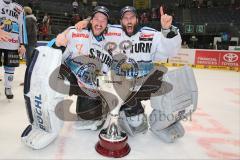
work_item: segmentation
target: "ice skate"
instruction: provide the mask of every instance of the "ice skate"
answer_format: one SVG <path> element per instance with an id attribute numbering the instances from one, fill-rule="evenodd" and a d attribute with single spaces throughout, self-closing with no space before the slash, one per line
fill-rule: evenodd
<path id="1" fill-rule="evenodd" d="M 14 96 L 12 92 L 11 88 L 5 88 L 5 94 L 7 99 L 13 99 Z"/>

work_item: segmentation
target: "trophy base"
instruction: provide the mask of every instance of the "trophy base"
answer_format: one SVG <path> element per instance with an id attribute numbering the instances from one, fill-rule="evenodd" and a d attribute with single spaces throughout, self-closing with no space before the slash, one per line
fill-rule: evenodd
<path id="1" fill-rule="evenodd" d="M 102 155 L 107 157 L 120 158 L 126 156 L 130 151 L 131 150 L 129 144 L 128 146 L 127 140 L 128 138 L 126 134 L 124 133 L 121 134 L 121 139 L 115 140 L 108 139 L 105 137 L 103 136 L 105 135 L 104 132 L 105 132 L 103 129 L 99 135 L 100 140 L 99 141 L 96 145 L 95 148 L 98 153 Z"/>

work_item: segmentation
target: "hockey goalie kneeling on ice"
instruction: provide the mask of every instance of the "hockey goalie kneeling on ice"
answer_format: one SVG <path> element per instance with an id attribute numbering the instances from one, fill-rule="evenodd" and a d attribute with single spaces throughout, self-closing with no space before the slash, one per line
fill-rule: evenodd
<path id="1" fill-rule="evenodd" d="M 24 95 L 27 111 L 28 116 L 31 124 L 25 129 L 21 136 L 22 142 L 28 146 L 35 149 L 39 149 L 43 148 L 49 144 L 57 137 L 59 132 L 63 125 L 63 121 L 58 118 L 55 113 L 55 108 L 64 98 L 64 94 L 56 91 L 50 87 L 49 83 L 50 77 L 54 71 L 60 67 L 62 59 L 62 51 L 48 47 L 39 47 L 34 50 L 33 59 L 31 64 L 27 70 L 25 74 Z M 62 80 L 58 78 L 58 75 L 52 79 L 56 85 L 60 85 Z"/>
<path id="2" fill-rule="evenodd" d="M 150 98 L 151 105 L 153 109 L 152 113 L 151 113 L 149 118 L 150 128 L 151 131 L 164 141 L 170 143 L 183 136 L 185 132 L 183 127 L 180 121 L 185 118 L 189 117 L 195 111 L 197 107 L 198 91 L 196 82 L 192 68 L 188 66 L 185 66 L 178 69 L 173 70 L 168 72 L 164 75 L 163 80 L 167 81 L 173 85 L 173 90 L 165 95 L 153 97 Z"/>

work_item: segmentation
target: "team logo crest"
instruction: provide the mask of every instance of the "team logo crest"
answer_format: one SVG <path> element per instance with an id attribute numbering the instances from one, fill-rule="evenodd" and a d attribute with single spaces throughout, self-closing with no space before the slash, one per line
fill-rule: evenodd
<path id="1" fill-rule="evenodd" d="M 1 23 L 1 25 L 4 25 L 4 31 L 9 32 L 11 32 L 13 28 L 12 25 L 13 27 L 13 22 L 9 19 L 5 19 L 7 20 L 3 20 Z"/>
<path id="2" fill-rule="evenodd" d="M 139 69 L 138 65 L 136 61 L 130 58 L 128 60 L 124 59 L 120 60 L 117 64 L 116 67 L 115 71 L 116 69 L 116 74 L 120 76 L 130 77 L 135 78 L 137 77 L 139 73 Z"/>

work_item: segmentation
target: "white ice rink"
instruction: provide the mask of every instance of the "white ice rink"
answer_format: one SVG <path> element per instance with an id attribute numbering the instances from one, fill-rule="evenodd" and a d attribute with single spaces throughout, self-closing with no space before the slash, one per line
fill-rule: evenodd
<path id="1" fill-rule="evenodd" d="M 199 95 L 198 108 L 191 118 L 183 123 L 186 130 L 186 135 L 175 143 L 169 144 L 164 143 L 149 131 L 145 134 L 138 135 L 134 137 L 129 137 L 129 144 L 131 147 L 131 152 L 124 158 L 131 159 L 240 159 L 240 72 L 194 69 L 195 74 L 199 90 Z M 21 67 L 17 68 L 14 83 L 14 87 L 13 92 L 15 96 L 14 100 L 10 102 L 6 99 L 3 90 L 3 82 L 0 82 L 0 159 L 101 159 L 105 158 L 97 153 L 94 148 L 95 145 L 98 140 L 98 132 L 94 131 L 80 131 L 73 129 L 73 122 L 66 122 L 58 138 L 51 144 L 44 149 L 40 150 L 32 150 L 21 143 L 20 138 L 22 132 L 29 123 L 27 118 L 23 95 L 23 87 L 18 85 L 23 81 L 25 65 L 21 65 Z M 147 101 L 146 101 L 148 112 L 151 110 Z M 3 73 L 1 67 L 0 78 L 3 78 Z M 74 111 L 75 104 L 71 107 Z"/>

